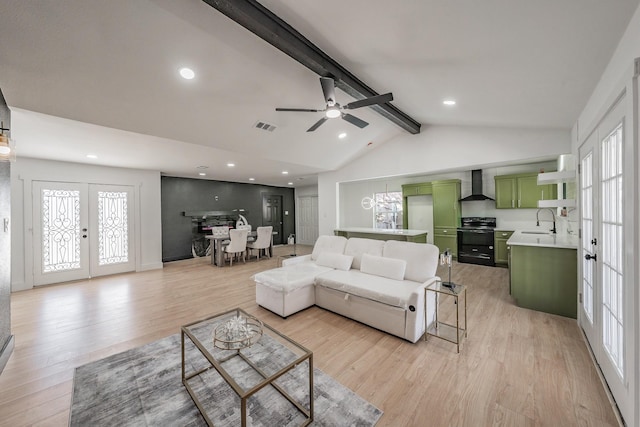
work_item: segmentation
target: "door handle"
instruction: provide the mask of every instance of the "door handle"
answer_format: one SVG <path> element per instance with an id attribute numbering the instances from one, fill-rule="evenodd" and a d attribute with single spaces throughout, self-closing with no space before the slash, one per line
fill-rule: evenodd
<path id="1" fill-rule="evenodd" d="M 597 245 L 597 240 L 598 239 L 594 238 L 591 240 L 591 244 L 593 245 Z"/>
<path id="2" fill-rule="evenodd" d="M 597 261 L 597 254 L 592 255 L 588 254 L 586 254 L 585 257 L 586 260 L 590 260 Z"/>

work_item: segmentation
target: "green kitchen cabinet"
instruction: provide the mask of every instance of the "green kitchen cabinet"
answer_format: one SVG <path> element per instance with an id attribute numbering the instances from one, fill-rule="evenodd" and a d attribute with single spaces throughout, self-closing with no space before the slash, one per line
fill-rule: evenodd
<path id="1" fill-rule="evenodd" d="M 433 217 L 434 227 L 452 228 L 456 228 L 460 226 L 461 207 L 460 205 L 461 185 L 460 180 L 447 180 L 443 181 L 432 181 L 433 207 Z"/>
<path id="2" fill-rule="evenodd" d="M 551 200 L 557 198 L 557 186 L 553 184 L 537 185 L 537 178 L 538 174 L 533 173 L 528 174 L 506 175 L 494 177 L 496 194 L 496 208 L 501 209 L 507 209 L 538 208 L 538 200 Z"/>
<path id="3" fill-rule="evenodd" d="M 495 195 L 496 207 L 497 209 L 516 208 L 517 191 L 516 190 L 516 178 L 509 176 L 494 176 L 495 184 Z"/>
<path id="4" fill-rule="evenodd" d="M 496 266 L 508 266 L 508 252 L 507 241 L 515 231 L 495 230 L 494 235 L 495 261 Z"/>
<path id="5" fill-rule="evenodd" d="M 457 258 L 457 228 L 438 228 L 434 227 L 434 244 L 439 248 L 440 252 L 444 252 L 445 250 L 449 249 L 453 257 Z"/>
<path id="6" fill-rule="evenodd" d="M 410 184 L 402 185 L 402 191 L 403 197 L 423 195 L 428 195 L 432 194 L 432 184 L 429 182 L 425 183 Z"/>
<path id="7" fill-rule="evenodd" d="M 432 181 L 434 238 L 434 243 L 438 248 L 442 252 L 449 248 L 453 255 L 457 257 L 457 229 L 460 225 L 461 209 L 460 201 L 461 189 L 461 184 L 460 180 Z"/>
<path id="8" fill-rule="evenodd" d="M 577 318 L 577 249 L 530 246 L 510 245 L 511 257 L 510 267 L 511 289 L 511 294 L 518 306 L 572 318 Z"/>

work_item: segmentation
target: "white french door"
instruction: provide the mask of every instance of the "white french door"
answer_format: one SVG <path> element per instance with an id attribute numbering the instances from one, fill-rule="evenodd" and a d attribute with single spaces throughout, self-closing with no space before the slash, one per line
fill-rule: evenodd
<path id="1" fill-rule="evenodd" d="M 633 300 L 633 284 L 626 276 L 629 263 L 625 251 L 627 235 L 625 228 L 628 205 L 632 200 L 626 199 L 628 185 L 633 186 L 633 182 L 626 182 L 625 177 L 634 175 L 625 173 L 625 145 L 626 141 L 625 116 L 627 105 L 623 96 L 609 111 L 595 130 L 579 148 L 580 170 L 579 188 L 581 205 L 580 215 L 581 229 L 580 260 L 581 266 L 580 285 L 581 301 L 579 313 L 579 322 L 590 344 L 597 361 L 623 417 L 627 420 L 633 420 L 634 403 L 633 394 L 635 369 L 632 320 Z"/>
<path id="2" fill-rule="evenodd" d="M 133 227 L 133 188 L 129 186 L 103 185 L 80 183 L 33 181 L 34 229 L 34 285 L 43 285 L 135 270 Z"/>

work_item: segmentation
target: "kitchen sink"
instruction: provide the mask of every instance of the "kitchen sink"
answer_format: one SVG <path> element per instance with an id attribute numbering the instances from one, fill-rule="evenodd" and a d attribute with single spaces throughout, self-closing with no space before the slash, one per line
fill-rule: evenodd
<path id="1" fill-rule="evenodd" d="M 537 231 L 523 231 L 520 233 L 525 234 L 543 235 L 547 235 L 551 234 L 549 232 Z"/>

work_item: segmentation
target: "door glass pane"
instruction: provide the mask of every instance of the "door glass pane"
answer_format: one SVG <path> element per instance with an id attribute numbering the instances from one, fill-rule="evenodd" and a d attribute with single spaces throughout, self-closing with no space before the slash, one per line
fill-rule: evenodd
<path id="1" fill-rule="evenodd" d="M 58 190 L 42 189 L 42 225 L 43 273 L 79 269 L 80 263 L 80 190 Z"/>
<path id="2" fill-rule="evenodd" d="M 602 219 L 601 223 L 602 249 L 603 334 L 603 344 L 619 374 L 624 378 L 624 344 L 623 302 L 624 298 L 623 279 L 623 231 L 622 216 L 623 212 L 622 149 L 622 123 L 602 141 L 602 172 L 601 193 Z"/>
<path id="3" fill-rule="evenodd" d="M 589 152 L 581 161 L 581 183 L 582 217 L 582 230 L 583 234 L 582 243 L 582 247 L 583 255 L 592 254 L 593 224 L 593 157 L 593 153 Z M 583 301 L 583 308 L 589 322 L 593 324 L 593 272 L 595 265 L 593 261 L 585 259 L 582 255 L 583 271 L 583 281 L 582 285 Z"/>
<path id="4" fill-rule="evenodd" d="M 127 205 L 127 192 L 118 192 L 98 191 L 98 264 L 103 265 L 128 262 L 128 228 Z"/>

